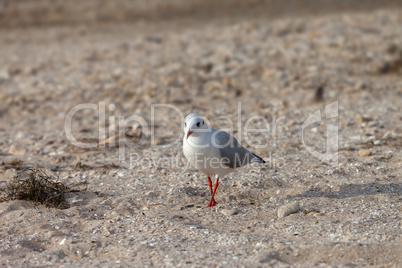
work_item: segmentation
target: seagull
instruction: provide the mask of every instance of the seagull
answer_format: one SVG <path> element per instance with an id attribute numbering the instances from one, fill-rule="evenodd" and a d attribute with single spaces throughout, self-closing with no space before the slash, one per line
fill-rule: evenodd
<path id="1" fill-rule="evenodd" d="M 232 172 L 237 168 L 241 167 L 254 162 L 259 163 L 266 163 L 263 159 L 240 145 L 236 139 L 231 135 L 224 131 L 211 128 L 206 125 L 203 117 L 195 113 L 190 113 L 185 119 L 184 127 L 183 152 L 186 158 L 192 166 L 208 176 L 208 183 L 211 195 L 211 199 L 207 207 L 212 207 L 218 205 L 214 198 L 216 192 L 219 185 L 219 179 Z M 217 178 L 213 188 L 210 176 L 217 175 Z"/>

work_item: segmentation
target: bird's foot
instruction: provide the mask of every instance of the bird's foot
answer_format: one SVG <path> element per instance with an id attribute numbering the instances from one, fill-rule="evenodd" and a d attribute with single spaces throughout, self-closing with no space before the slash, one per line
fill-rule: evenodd
<path id="1" fill-rule="evenodd" d="M 209 208 L 207 207 L 212 207 L 217 205 L 217 202 L 213 199 L 211 199 L 209 203 L 206 207 Z"/>

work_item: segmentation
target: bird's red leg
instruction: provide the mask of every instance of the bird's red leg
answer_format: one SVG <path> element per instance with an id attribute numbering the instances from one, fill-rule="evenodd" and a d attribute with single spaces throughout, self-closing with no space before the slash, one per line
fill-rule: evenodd
<path id="1" fill-rule="evenodd" d="M 218 203 L 214 200 L 214 196 L 219 185 L 219 179 L 218 177 L 214 186 L 214 190 L 212 192 L 212 182 L 210 178 L 208 176 L 208 181 L 211 192 L 211 199 L 207 207 L 210 207 L 218 205 L 216 204 Z"/>
<path id="2" fill-rule="evenodd" d="M 218 177 L 215 183 L 214 188 L 214 189 L 212 197 L 212 206 L 216 206 L 217 204 L 218 203 L 214 200 L 214 196 L 216 192 L 219 185 L 219 179 Z"/>
<path id="3" fill-rule="evenodd" d="M 211 196 L 213 193 L 212 182 L 209 176 L 208 177 L 208 183 L 210 190 Z"/>
<path id="4" fill-rule="evenodd" d="M 210 190 L 211 196 L 213 196 L 213 193 L 212 182 L 209 176 L 208 177 L 208 183 Z M 207 207 L 211 207 L 212 198 L 211 200 L 207 206 Z"/>

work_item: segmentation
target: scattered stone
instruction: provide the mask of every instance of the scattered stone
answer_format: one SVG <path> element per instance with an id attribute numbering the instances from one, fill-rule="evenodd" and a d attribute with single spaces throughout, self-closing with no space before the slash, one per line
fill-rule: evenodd
<path id="1" fill-rule="evenodd" d="M 371 155 L 371 151 L 367 149 L 360 149 L 358 152 L 359 156 L 364 157 L 370 156 Z"/>
<path id="2" fill-rule="evenodd" d="M 0 80 L 8 80 L 10 77 L 9 73 L 7 72 L 9 71 L 1 71 L 0 74 Z"/>
<path id="3" fill-rule="evenodd" d="M 80 202 L 84 201 L 84 199 L 79 197 L 78 195 L 74 195 L 73 197 L 67 199 L 66 202 L 70 205 Z"/>
<path id="4" fill-rule="evenodd" d="M 243 186 L 242 185 L 242 183 L 238 181 L 234 184 L 234 186 L 239 187 Z"/>
<path id="5" fill-rule="evenodd" d="M 381 145 L 385 142 L 380 140 L 375 140 L 373 143 L 373 144 L 379 146 L 377 145 Z"/>
<path id="6" fill-rule="evenodd" d="M 237 197 L 234 195 L 229 195 L 229 201 L 232 202 L 236 202 L 237 201 Z"/>
<path id="7" fill-rule="evenodd" d="M 132 125 L 134 126 L 129 126 L 126 128 L 125 135 L 131 138 L 138 138 L 138 139 L 142 138 L 143 134 L 142 126 L 140 125 Z"/>
<path id="8" fill-rule="evenodd" d="M 392 132 L 388 131 L 383 135 L 382 139 L 384 140 L 393 139 L 391 138 L 396 138 L 396 134 Z"/>
<path id="9" fill-rule="evenodd" d="M 118 145 L 120 134 L 118 133 L 114 135 L 103 140 L 98 143 L 98 146 L 102 147 L 105 146 L 113 147 Z"/>
<path id="10" fill-rule="evenodd" d="M 9 159 L 4 159 L 2 163 L 4 165 L 8 165 L 15 166 L 20 165 L 24 162 L 21 159 L 17 158 L 7 158 Z"/>
<path id="11" fill-rule="evenodd" d="M 302 212 L 306 215 L 312 212 L 316 212 L 315 211 L 314 209 L 307 209 Z"/>
<path id="12" fill-rule="evenodd" d="M 21 156 L 26 154 L 26 150 L 22 147 L 18 145 L 11 145 L 11 146 L 8 152 L 9 154 Z"/>
<path id="13" fill-rule="evenodd" d="M 356 81 L 355 88 L 360 90 L 361 89 L 367 89 L 367 85 L 366 83 L 362 81 L 358 81 L 357 83 Z"/>
<path id="14" fill-rule="evenodd" d="M 116 80 L 121 78 L 123 74 L 124 71 L 122 69 L 118 68 L 116 69 L 114 69 L 112 73 L 113 78 L 116 79 Z"/>
<path id="15" fill-rule="evenodd" d="M 10 168 L 6 170 L 3 174 L 5 180 L 9 181 L 17 175 L 17 170 L 13 168 Z"/>
<path id="16" fill-rule="evenodd" d="M 355 117 L 355 121 L 358 123 L 363 123 L 370 122 L 372 119 L 368 117 L 363 117 L 362 115 L 358 115 Z"/>
<path id="17" fill-rule="evenodd" d="M 49 234 L 48 235 L 50 238 L 60 236 L 64 236 L 65 234 L 63 232 L 59 231 L 51 231 L 47 233 Z"/>
<path id="18" fill-rule="evenodd" d="M 298 201 L 293 203 L 288 204 L 281 206 L 278 210 L 278 216 L 279 218 L 283 218 L 293 213 L 297 213 L 300 208 Z"/>
<path id="19" fill-rule="evenodd" d="M 240 212 L 236 209 L 222 209 L 221 212 L 223 215 L 228 216 L 232 216 L 237 214 Z"/>
<path id="20" fill-rule="evenodd" d="M 323 86 L 319 86 L 316 90 L 314 98 L 315 101 L 320 102 L 318 101 L 323 101 L 324 99 L 324 88 Z"/>
<path id="21" fill-rule="evenodd" d="M 54 171 L 58 171 L 60 167 L 61 166 L 57 165 L 50 164 L 46 166 L 49 170 Z"/>

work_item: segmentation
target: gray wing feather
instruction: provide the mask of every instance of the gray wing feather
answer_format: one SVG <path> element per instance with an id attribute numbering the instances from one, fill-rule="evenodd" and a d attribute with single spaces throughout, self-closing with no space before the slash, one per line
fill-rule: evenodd
<path id="1" fill-rule="evenodd" d="M 218 148 L 219 153 L 222 158 L 227 158 L 227 163 L 224 163 L 227 167 L 232 168 L 237 168 L 245 165 L 250 163 L 254 160 L 255 156 L 245 148 L 241 146 L 235 138 L 226 132 L 217 130 L 217 131 L 213 133 L 213 141 Z"/>

